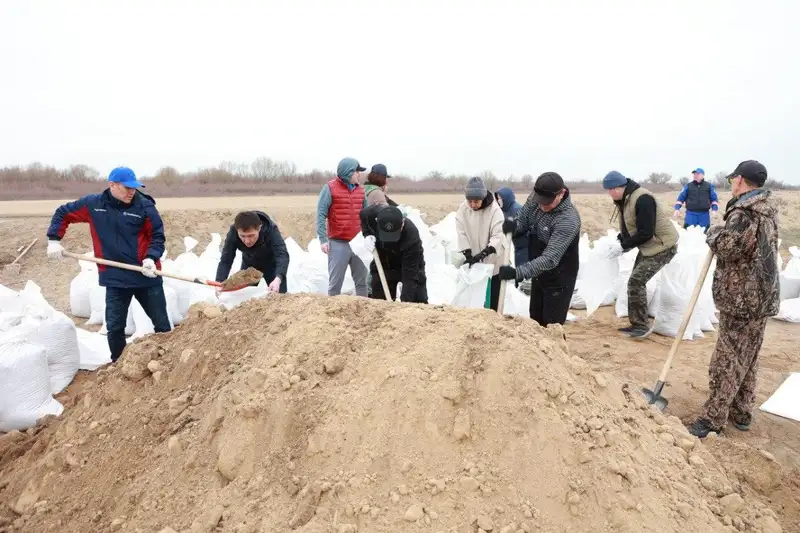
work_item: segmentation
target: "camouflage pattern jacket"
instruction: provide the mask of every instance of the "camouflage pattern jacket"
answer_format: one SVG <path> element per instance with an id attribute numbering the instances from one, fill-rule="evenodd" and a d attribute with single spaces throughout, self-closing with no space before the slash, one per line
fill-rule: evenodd
<path id="1" fill-rule="evenodd" d="M 720 313 L 747 319 L 758 319 L 776 315 L 779 310 L 779 275 L 777 263 L 778 245 L 778 211 L 767 190 L 756 189 L 731 200 L 727 205 L 724 217 L 725 226 L 712 226 L 707 233 L 707 243 L 718 259 L 713 280 L 713 294 L 715 303 Z"/>

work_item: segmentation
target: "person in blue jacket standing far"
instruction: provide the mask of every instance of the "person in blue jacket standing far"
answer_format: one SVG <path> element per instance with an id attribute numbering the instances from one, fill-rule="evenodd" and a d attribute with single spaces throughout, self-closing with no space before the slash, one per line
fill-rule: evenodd
<path id="1" fill-rule="evenodd" d="M 676 220 L 679 216 L 681 206 L 685 206 L 686 212 L 683 227 L 700 226 L 705 231 L 710 227 L 710 210 L 717 212 L 719 207 L 717 194 L 714 185 L 705 180 L 705 174 L 703 168 L 697 168 L 692 172 L 693 180 L 685 185 L 678 196 L 673 216 Z"/>
<path id="2" fill-rule="evenodd" d="M 111 171 L 108 178 L 108 188 L 102 193 L 88 195 L 59 207 L 54 213 L 47 234 L 48 239 L 47 256 L 52 259 L 64 259 L 64 249 L 60 242 L 71 223 L 88 223 L 92 240 L 95 257 L 142 267 L 145 271 L 139 272 L 98 264 L 99 285 L 106 288 L 106 306 L 105 313 L 108 343 L 112 362 L 116 362 L 126 346 L 125 329 L 130 301 L 135 297 L 153 323 L 155 332 L 167 332 L 171 330 L 162 279 L 154 271 L 160 269 L 160 260 L 165 250 L 165 239 L 163 222 L 156 208 L 154 199 L 139 190 L 145 186 L 138 181 L 132 169 L 120 166 Z"/>
<path id="3" fill-rule="evenodd" d="M 516 219 L 523 206 L 516 201 L 514 192 L 509 187 L 504 187 L 495 192 L 495 197 L 503 212 L 505 219 L 511 218 Z M 529 234 L 525 233 L 513 238 L 514 252 L 514 264 L 517 266 L 523 265 L 529 261 Z"/>

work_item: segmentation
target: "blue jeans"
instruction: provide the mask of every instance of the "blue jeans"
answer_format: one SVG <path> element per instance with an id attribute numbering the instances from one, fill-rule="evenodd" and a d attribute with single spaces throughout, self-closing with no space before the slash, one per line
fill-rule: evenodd
<path id="1" fill-rule="evenodd" d="M 691 211 L 687 210 L 685 216 L 684 224 L 684 228 L 687 228 L 691 226 L 698 226 L 702 227 L 706 231 L 710 225 L 710 215 L 709 211 Z"/>
<path id="2" fill-rule="evenodd" d="M 106 287 L 106 307 L 105 312 L 108 344 L 110 349 L 112 362 L 116 362 L 122 353 L 126 345 L 125 330 L 129 307 L 134 296 L 153 323 L 155 332 L 167 332 L 171 330 L 164 291 L 162 283 L 156 286 L 140 288 L 128 288 Z"/>

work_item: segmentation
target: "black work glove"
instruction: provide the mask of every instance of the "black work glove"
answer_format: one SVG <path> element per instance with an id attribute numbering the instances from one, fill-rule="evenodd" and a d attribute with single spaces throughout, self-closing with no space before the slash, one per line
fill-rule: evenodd
<path id="1" fill-rule="evenodd" d="M 500 267 L 498 275 L 501 280 L 517 280 L 517 272 L 515 268 L 508 265 L 504 265 Z"/>
<path id="2" fill-rule="evenodd" d="M 496 249 L 492 246 L 488 246 L 478 254 L 467 260 L 467 263 L 471 266 L 480 262 L 490 255 L 496 253 Z"/>
<path id="3" fill-rule="evenodd" d="M 504 220 L 502 227 L 502 232 L 505 234 L 509 234 L 509 233 L 513 235 L 516 231 L 517 227 L 517 221 L 512 218 L 508 218 Z"/>

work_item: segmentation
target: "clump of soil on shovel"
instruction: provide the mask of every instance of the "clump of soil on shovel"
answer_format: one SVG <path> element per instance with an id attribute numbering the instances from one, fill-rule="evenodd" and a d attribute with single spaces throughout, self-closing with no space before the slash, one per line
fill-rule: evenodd
<path id="1" fill-rule="evenodd" d="M 222 282 L 222 290 L 232 290 L 251 285 L 255 285 L 259 283 L 263 276 L 262 272 L 252 267 L 250 267 L 245 270 L 240 271 L 231 276 L 226 280 Z"/>

